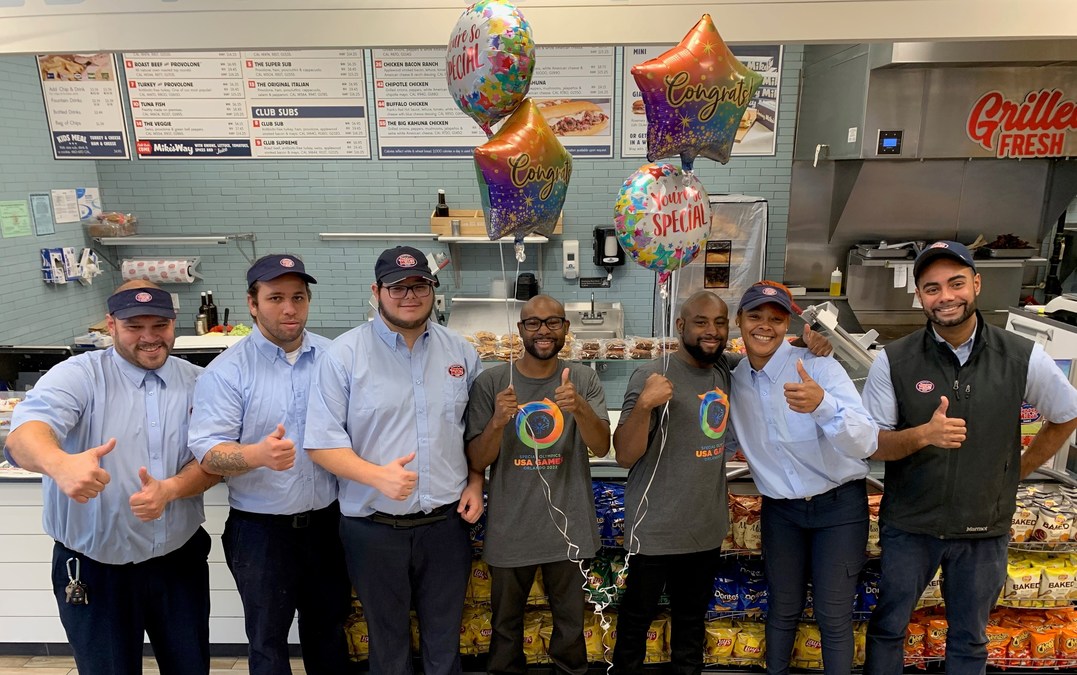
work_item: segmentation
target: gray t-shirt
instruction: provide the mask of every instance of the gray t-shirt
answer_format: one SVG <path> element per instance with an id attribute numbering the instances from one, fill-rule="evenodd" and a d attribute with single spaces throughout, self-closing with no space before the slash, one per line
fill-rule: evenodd
<path id="1" fill-rule="evenodd" d="M 504 432 L 499 456 L 490 467 L 484 557 L 488 564 L 499 567 L 514 567 L 567 560 L 570 556 L 569 545 L 557 527 L 565 528 L 572 543 L 571 555 L 577 558 L 591 558 L 599 548 L 599 542 L 587 450 L 572 415 L 562 413 L 553 402 L 565 367 L 570 368 L 570 380 L 599 417 L 608 420 L 603 388 L 596 373 L 585 365 L 560 361 L 553 377 L 539 380 L 524 377 L 517 369 L 512 378 L 520 411 Z M 492 415 L 497 394 L 509 386 L 509 363 L 482 371 L 470 390 L 465 438 L 470 440 L 482 433 Z M 539 472 L 549 484 L 551 504 L 565 514 L 551 511 Z"/>
<path id="2" fill-rule="evenodd" d="M 670 358 L 665 374 L 661 359 L 642 365 L 630 377 L 620 418 L 621 425 L 627 420 L 650 373 L 664 374 L 673 384 L 673 396 L 668 405 L 668 419 L 661 425 L 667 430 L 665 444 L 659 457 L 662 435 L 659 420 L 664 408 L 652 410 L 647 450 L 631 469 L 627 480 L 625 498 L 625 547 L 630 551 L 651 555 L 695 553 L 719 548 L 728 530 L 728 503 L 725 473 L 725 445 L 729 435 L 730 366 L 726 355 L 713 368 L 696 368 L 676 357 Z M 654 478 L 647 493 L 647 503 L 640 509 L 640 503 L 653 474 Z"/>

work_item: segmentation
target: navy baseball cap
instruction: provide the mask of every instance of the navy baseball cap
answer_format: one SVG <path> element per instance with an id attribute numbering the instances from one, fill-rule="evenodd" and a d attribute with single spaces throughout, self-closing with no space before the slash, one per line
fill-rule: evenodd
<path id="1" fill-rule="evenodd" d="M 287 274 L 295 274 L 308 283 L 317 284 L 316 279 L 305 272 L 305 266 L 299 258 L 288 254 L 275 254 L 264 256 L 256 261 L 249 269 L 246 276 L 248 287 L 259 281 L 268 281 Z"/>
<path id="2" fill-rule="evenodd" d="M 969 267 L 976 272 L 973 256 L 967 247 L 955 241 L 938 241 L 924 249 L 916 258 L 913 268 L 914 281 L 918 279 L 923 269 L 932 262 L 942 257 L 947 257 L 957 261 Z"/>
<path id="3" fill-rule="evenodd" d="M 768 303 L 776 304 L 790 314 L 794 313 L 793 304 L 788 294 L 779 288 L 763 284 L 755 284 L 748 288 L 740 300 L 738 311 L 747 311 Z"/>
<path id="4" fill-rule="evenodd" d="M 384 286 L 391 285 L 411 277 L 420 277 L 438 285 L 438 281 L 435 275 L 431 272 L 426 255 L 417 249 L 406 246 L 398 246 L 382 252 L 375 265 L 376 282 Z"/>
<path id="5" fill-rule="evenodd" d="M 150 287 L 143 287 L 118 291 L 108 298 L 107 305 L 109 314 L 115 318 L 120 319 L 149 315 L 175 319 L 176 315 L 170 294 L 162 289 Z"/>

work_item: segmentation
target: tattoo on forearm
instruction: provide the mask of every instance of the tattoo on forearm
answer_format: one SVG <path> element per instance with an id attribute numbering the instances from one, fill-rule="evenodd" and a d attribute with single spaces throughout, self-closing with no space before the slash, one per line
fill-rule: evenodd
<path id="1" fill-rule="evenodd" d="M 215 471 L 219 472 L 226 475 L 237 473 L 242 473 L 248 471 L 251 467 L 247 464 L 240 451 L 226 452 L 214 450 L 210 450 L 207 456 L 209 467 Z"/>

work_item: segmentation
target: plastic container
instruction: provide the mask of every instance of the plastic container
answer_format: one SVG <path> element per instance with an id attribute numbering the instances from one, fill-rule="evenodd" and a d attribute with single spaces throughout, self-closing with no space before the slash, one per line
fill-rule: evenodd
<path id="1" fill-rule="evenodd" d="M 839 268 L 835 268 L 830 277 L 829 296 L 833 297 L 837 297 L 841 295 L 842 283 L 842 273 Z"/>

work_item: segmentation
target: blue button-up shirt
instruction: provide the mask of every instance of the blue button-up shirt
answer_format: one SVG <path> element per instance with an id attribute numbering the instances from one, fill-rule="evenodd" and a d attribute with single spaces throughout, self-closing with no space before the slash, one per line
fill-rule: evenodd
<path id="1" fill-rule="evenodd" d="M 198 379 L 189 442 L 192 453 L 201 461 L 211 449 L 222 443 L 254 444 L 260 441 L 282 424 L 285 428 L 285 437 L 296 444 L 295 466 L 283 472 L 263 466 L 226 479 L 230 506 L 244 511 L 271 514 L 293 514 L 324 508 L 337 499 L 336 477 L 314 463 L 303 449 L 308 399 L 316 359 L 331 342 L 326 338 L 305 331 L 295 365 L 289 363 L 283 350 L 271 342 L 256 328 L 250 335 L 215 358 Z"/>
<path id="2" fill-rule="evenodd" d="M 1056 423 L 1061 423 L 1077 417 L 1077 395 L 1066 377 L 1058 366 L 1039 344 L 1035 344 L 1030 355 L 1024 400 L 1036 407 L 1046 420 Z M 882 429 L 893 430 L 898 422 L 898 404 L 892 382 L 888 357 L 885 350 L 878 353 L 869 371 L 863 391 L 864 401 Z M 947 344 L 963 366 L 970 358 L 976 334 L 975 329 L 969 339 L 957 347 Z M 946 343 L 944 339 L 932 327 L 932 335 L 937 342 Z"/>
<path id="3" fill-rule="evenodd" d="M 839 363 L 830 357 L 814 357 L 807 349 L 794 347 L 784 341 L 762 370 L 755 371 L 746 357 L 733 371 L 733 394 L 731 398 L 731 413 L 737 438 L 745 454 L 760 493 L 772 498 L 795 499 L 818 495 L 850 481 L 867 477 L 869 469 L 866 459 L 877 450 L 878 427 L 865 409 L 853 383 Z M 823 400 L 813 413 L 797 413 L 789 408 L 784 392 L 784 384 L 802 382 L 795 365 L 802 358 L 806 372 L 824 391 Z"/>
<path id="4" fill-rule="evenodd" d="M 375 488 L 348 480 L 340 479 L 340 502 L 343 515 L 365 517 L 376 511 L 393 514 L 423 513 L 458 500 L 467 482 L 468 468 L 464 450 L 464 419 L 470 386 L 482 368 L 475 348 L 457 334 L 431 321 L 410 351 L 402 335 L 391 331 L 380 316 L 337 337 L 318 363 L 309 402 L 305 446 L 308 450 L 351 447 L 362 459 L 380 466 L 416 451 L 416 459 L 404 467 L 419 474 L 417 489 L 404 501 L 391 500 Z"/>
<path id="5" fill-rule="evenodd" d="M 155 479 L 170 478 L 194 458 L 187 448 L 188 428 L 196 378 L 202 368 L 171 356 L 159 370 L 147 371 L 129 362 L 111 348 L 75 356 L 49 370 L 13 411 L 12 430 L 32 420 L 46 423 L 54 430 L 65 453 L 76 454 L 116 438 L 116 447 L 101 459 L 101 466 L 110 474 L 110 482 L 98 496 L 82 505 L 67 497 L 47 475 L 43 477 L 45 531 L 60 543 L 97 561 L 110 564 L 140 562 L 172 552 L 187 542 L 204 520 L 202 495 L 169 502 L 161 519 L 142 523 L 132 512 L 128 499 L 142 488 L 138 470 L 144 465 Z"/>

